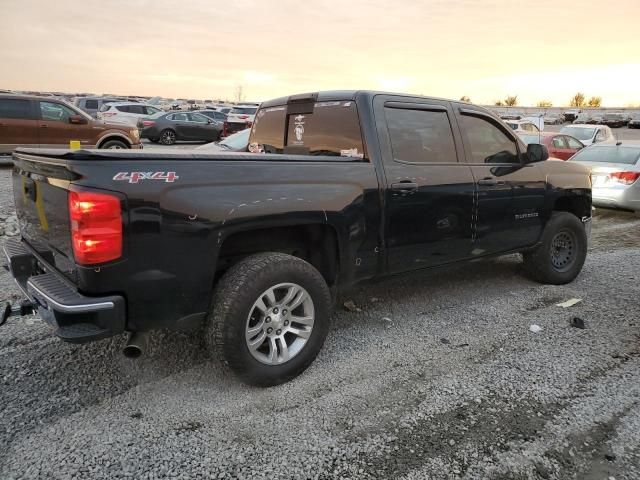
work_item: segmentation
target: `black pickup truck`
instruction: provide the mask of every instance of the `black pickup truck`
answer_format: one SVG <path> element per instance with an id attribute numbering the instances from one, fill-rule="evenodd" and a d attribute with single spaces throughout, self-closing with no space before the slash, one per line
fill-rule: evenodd
<path id="1" fill-rule="evenodd" d="M 31 303 L 5 310 L 5 318 L 32 305 L 62 340 L 81 343 L 127 332 L 131 335 L 125 353 L 139 355 L 148 330 L 202 328 L 209 348 L 246 383 L 265 386 L 281 383 L 301 373 L 315 358 L 327 335 L 331 309 L 338 291 L 365 279 L 443 266 L 521 251 L 526 272 L 541 283 L 564 284 L 576 278 L 585 260 L 591 216 L 591 184 L 589 171 L 580 165 L 550 160 L 543 145 L 524 145 L 499 118 L 479 106 L 441 99 L 363 91 L 332 91 L 280 98 L 261 104 L 250 137 L 249 152 L 205 154 L 190 152 L 77 151 L 17 150 L 14 154 L 13 185 L 22 238 L 4 246 L 11 271 Z"/>

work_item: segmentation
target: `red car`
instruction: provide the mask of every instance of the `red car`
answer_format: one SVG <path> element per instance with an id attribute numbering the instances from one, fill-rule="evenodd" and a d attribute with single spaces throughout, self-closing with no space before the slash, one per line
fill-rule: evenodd
<path id="1" fill-rule="evenodd" d="M 571 157 L 578 151 L 586 146 L 577 139 L 568 135 L 555 132 L 541 132 L 538 134 L 520 134 L 520 138 L 527 144 L 534 143 L 539 143 L 545 145 L 549 152 L 550 157 L 552 157 L 563 160 L 567 160 Z"/>

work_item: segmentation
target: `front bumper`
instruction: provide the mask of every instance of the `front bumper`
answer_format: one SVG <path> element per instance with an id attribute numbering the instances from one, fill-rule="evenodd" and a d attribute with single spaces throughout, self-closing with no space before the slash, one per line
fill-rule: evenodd
<path id="1" fill-rule="evenodd" d="M 11 274 L 22 291 L 36 307 L 41 318 L 54 328 L 54 333 L 63 340 L 73 343 L 83 343 L 101 339 L 121 333 L 125 330 L 126 317 L 125 310 L 125 301 L 122 296 L 112 295 L 101 297 L 91 297 L 81 294 L 74 285 L 52 267 L 52 256 L 50 252 L 34 249 L 23 241 L 11 239 L 4 246 L 4 251 Z"/>

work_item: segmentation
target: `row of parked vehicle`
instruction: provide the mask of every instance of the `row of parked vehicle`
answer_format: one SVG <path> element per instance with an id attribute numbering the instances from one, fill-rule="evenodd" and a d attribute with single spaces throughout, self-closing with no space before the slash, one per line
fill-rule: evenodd
<path id="1" fill-rule="evenodd" d="M 506 121 L 520 121 L 526 118 L 540 118 L 545 125 L 561 125 L 567 123 L 605 125 L 614 128 L 619 128 L 627 126 L 630 128 L 640 128 L 640 113 L 633 113 L 611 112 L 606 113 L 590 112 L 586 112 L 576 111 L 561 113 L 527 114 L 520 112 L 495 112 L 502 119 Z"/>

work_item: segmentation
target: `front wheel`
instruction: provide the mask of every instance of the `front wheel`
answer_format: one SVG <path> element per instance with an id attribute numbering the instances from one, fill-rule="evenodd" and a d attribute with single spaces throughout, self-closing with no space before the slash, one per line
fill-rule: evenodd
<path id="1" fill-rule="evenodd" d="M 118 140 L 111 140 L 104 143 L 104 144 L 99 147 L 102 149 L 128 149 L 129 147 L 127 144 L 122 141 Z"/>
<path id="2" fill-rule="evenodd" d="M 302 373 L 313 361 L 322 347 L 328 331 L 331 300 L 329 289 L 323 277 L 312 265 L 301 259 L 281 253 L 263 253 L 247 257 L 229 269 L 220 280 L 215 289 L 206 334 L 208 346 L 224 365 L 228 367 L 245 383 L 258 386 L 271 386 L 283 383 Z"/>
<path id="3" fill-rule="evenodd" d="M 582 221 L 569 212 L 554 212 L 547 224 L 542 235 L 541 244 L 534 250 L 523 254 L 524 267 L 530 277 L 541 283 L 559 285 L 568 283 L 574 280 L 580 272 L 586 259 L 587 247 L 587 235 Z"/>

